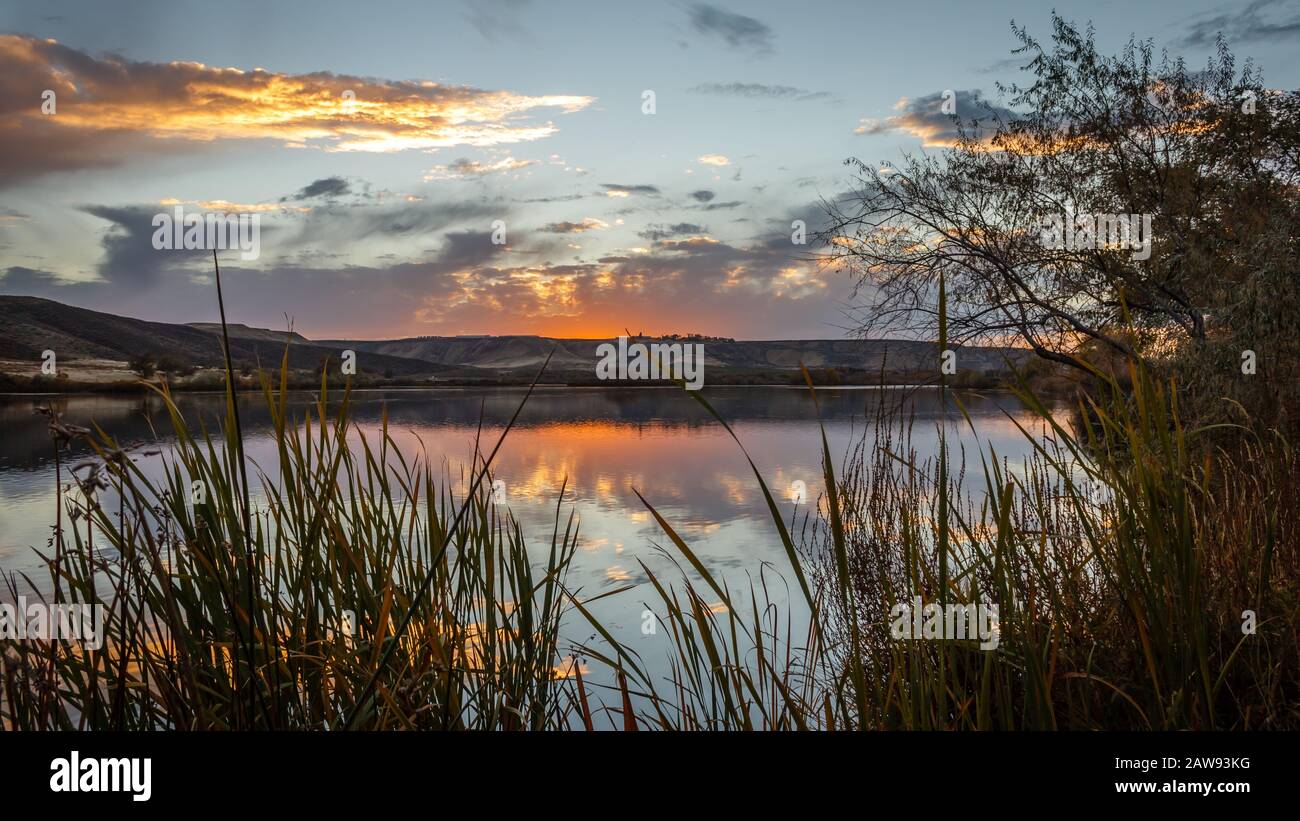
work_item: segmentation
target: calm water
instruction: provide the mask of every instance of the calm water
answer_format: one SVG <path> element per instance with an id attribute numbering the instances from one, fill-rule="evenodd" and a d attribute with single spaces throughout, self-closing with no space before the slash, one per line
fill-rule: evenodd
<path id="1" fill-rule="evenodd" d="M 589 596 L 644 579 L 638 559 L 668 580 L 679 578 L 673 564 L 654 549 L 669 543 L 632 491 L 636 488 L 659 510 L 710 568 L 743 588 L 764 561 L 783 571 L 787 563 L 755 480 L 742 454 L 720 426 L 681 389 L 602 389 L 546 388 L 537 390 L 497 457 L 494 475 L 505 482 L 508 505 L 544 564 L 558 503 L 579 516 L 581 542 L 568 582 Z M 134 396 L 0 396 L 0 570 L 26 572 L 47 587 L 47 576 L 32 548 L 46 546 L 54 519 L 55 470 L 45 420 L 33 411 L 50 402 L 73 424 L 97 423 L 123 442 L 168 443 L 152 431 L 166 431 L 167 419 L 156 399 Z M 489 444 L 514 411 L 523 393 L 515 389 L 431 389 L 360 392 L 354 395 L 353 418 L 368 435 L 377 438 L 381 411 L 387 406 L 392 433 L 404 451 L 419 452 L 457 478 L 469 461 L 481 414 Z M 704 395 L 734 428 L 780 501 L 788 522 L 795 509 L 791 489 L 796 480 L 805 483 L 808 503 L 815 503 L 822 490 L 819 435 L 813 405 L 805 389 L 767 387 L 705 388 Z M 973 434 L 955 409 L 944 413 L 936 390 L 888 390 L 884 398 L 915 413 L 913 444 L 922 458 L 934 453 L 940 424 L 946 426 L 950 447 L 966 449 L 970 493 L 984 487 L 975 450 L 991 446 L 1015 463 L 1029 450 L 1007 413 L 1032 426 L 1029 415 L 1006 393 L 962 394 L 976 427 Z M 835 460 L 869 429 L 882 394 L 877 389 L 820 389 L 821 410 Z M 652 589 L 639 589 L 598 601 L 595 613 L 619 639 L 651 651 L 640 630 L 644 603 L 655 600 Z M 276 468 L 268 417 L 251 396 L 240 406 L 250 457 L 272 477 Z M 188 420 L 214 423 L 225 404 L 221 395 L 182 395 L 178 404 Z M 304 408 L 315 400 L 305 392 L 290 400 Z M 100 500 L 109 511 L 116 505 L 111 493 Z M 75 464 L 84 453 L 75 451 L 66 463 Z"/>

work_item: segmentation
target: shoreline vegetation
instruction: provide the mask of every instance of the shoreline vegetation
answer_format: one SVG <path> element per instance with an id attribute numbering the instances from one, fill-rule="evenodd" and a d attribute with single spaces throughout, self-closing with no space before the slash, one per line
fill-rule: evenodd
<path id="1" fill-rule="evenodd" d="M 175 442 L 163 480 L 150 479 L 107 433 L 70 428 L 48 411 L 55 458 L 73 437 L 89 442 L 98 457 L 88 475 L 63 473 L 77 489 L 62 495 L 47 561 L 55 600 L 103 606 L 106 646 L 95 653 L 64 641 L 0 643 L 0 724 L 6 729 L 1135 729 L 1297 729 L 1297 637 L 1300 633 L 1299 459 L 1281 435 L 1248 423 L 1189 431 L 1178 417 L 1177 388 L 1131 364 L 1124 384 L 1098 371 L 1102 390 L 1079 406 L 1080 428 L 1067 430 L 1025 385 L 1018 395 L 1051 432 L 1044 438 L 1022 429 L 1037 454 L 1023 466 L 1003 465 L 994 451 L 978 454 L 987 482 L 979 495 L 957 494 L 964 467 L 941 442 L 938 458 L 921 464 L 909 446 L 913 420 L 881 416 L 872 439 L 837 457 L 821 437 L 825 494 L 802 520 L 790 522 L 750 460 L 789 564 L 723 579 L 643 496 L 682 573 L 663 579 L 641 564 L 648 581 L 587 598 L 567 586 L 566 569 L 581 540 L 575 516 L 558 505 L 550 543 L 529 544 L 507 508 L 491 503 L 491 467 L 515 420 L 493 441 L 480 441 L 468 493 L 458 498 L 427 461 L 401 452 L 384 424 L 371 440 L 349 423 L 349 384 L 336 402 L 323 375 L 316 405 L 299 418 L 288 415 L 289 370 L 257 373 L 281 457 L 277 476 L 249 475 L 231 391 L 221 441 L 189 427 L 165 382 L 155 389 L 170 413 Z M 917 599 L 939 607 L 998 606 L 997 650 L 980 649 L 979 640 L 898 641 L 889 632 L 892 605 Z M 632 618 L 648 606 L 666 642 L 668 673 L 662 677 L 591 614 L 593 600 L 621 596 Z M 779 586 L 801 601 L 808 621 L 767 594 Z M 122 499 L 111 511 L 95 502 L 99 491 L 112 487 Z M 8 595 L 31 594 L 36 585 L 10 577 Z M 247 484 L 264 488 L 265 504 L 252 508 Z"/>
<path id="2" fill-rule="evenodd" d="M 28 376 L 0 373 L 0 395 L 130 394 L 149 394 L 161 388 L 164 380 L 135 378 L 99 381 L 38 375 Z M 857 369 L 809 369 L 810 378 L 816 387 L 897 387 L 938 386 L 932 371 L 892 372 L 884 374 Z M 361 376 L 349 380 L 354 389 L 477 387 L 528 387 L 531 379 L 521 376 L 412 379 Z M 706 372 L 705 386 L 799 387 L 806 384 L 804 375 L 798 371 L 716 371 L 711 369 Z M 555 374 L 541 386 L 550 387 L 616 388 L 670 388 L 676 385 L 671 379 L 645 380 L 600 380 L 589 374 Z M 214 369 L 200 369 L 179 378 L 165 380 L 171 393 L 201 392 L 212 393 L 225 392 L 224 376 Z M 1012 373 L 991 375 L 974 374 L 957 376 L 949 387 L 956 389 L 1011 390 L 1019 383 Z M 313 390 L 319 387 L 321 376 L 308 370 L 288 373 L 286 383 L 289 390 Z M 1063 395 L 1071 390 L 1072 382 L 1060 379 L 1035 383 L 1039 392 Z M 250 374 L 236 377 L 236 391 L 240 393 L 259 393 L 258 379 Z"/>

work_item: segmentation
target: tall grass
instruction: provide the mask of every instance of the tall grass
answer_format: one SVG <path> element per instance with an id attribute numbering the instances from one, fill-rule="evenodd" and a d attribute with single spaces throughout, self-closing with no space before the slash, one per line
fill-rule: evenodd
<path id="1" fill-rule="evenodd" d="M 991 450 L 980 454 L 978 473 L 946 452 L 923 462 L 909 444 L 914 419 L 880 410 L 873 432 L 837 465 L 822 432 L 825 494 L 816 517 L 794 528 L 750 459 L 787 565 L 758 568 L 743 586 L 719 576 L 645 496 L 641 498 L 683 569 L 668 579 L 642 565 L 669 656 L 665 674 L 616 638 L 565 585 L 579 535 L 573 517 L 558 507 L 550 544 L 529 546 L 510 514 L 490 502 L 490 453 L 477 455 L 469 494 L 420 455 L 401 453 L 382 421 L 378 434 L 365 435 L 350 421 L 347 391 L 334 402 L 323 379 L 316 405 L 299 418 L 289 416 L 286 381 L 262 376 L 262 399 L 271 414 L 278 468 L 256 476 L 261 502 L 246 494 L 231 413 L 218 433 L 183 418 L 165 387 L 159 389 L 174 437 L 163 478 L 151 478 L 106 431 L 51 430 L 92 442 L 96 467 L 60 510 L 49 568 L 55 599 L 105 606 L 107 645 L 96 653 L 66 642 L 4 642 L 0 647 L 0 725 L 7 729 L 326 729 L 573 729 L 1269 729 L 1298 727 L 1299 459 L 1281 437 L 1242 424 L 1227 445 L 1221 430 L 1184 430 L 1175 388 L 1134 367 L 1124 385 L 1079 406 L 1074 427 L 1025 390 L 1020 398 L 1038 422 L 1023 429 L 1035 455 L 1015 466 Z M 981 651 L 974 640 L 897 640 L 888 634 L 891 606 L 914 598 L 955 606 L 987 601 L 999 607 L 998 648 Z M 600 710 L 605 694 L 584 679 L 575 655 L 605 668 L 615 707 Z M 590 624 L 600 641 L 576 641 L 561 630 L 568 617 Z M 110 510 L 95 501 L 106 487 L 121 501 Z M 11 583 L 10 596 L 38 587 L 28 579 Z M 1255 612 L 1255 632 L 1242 633 L 1246 610 Z"/>
<path id="2" fill-rule="evenodd" d="M 880 409 L 872 439 L 858 445 L 845 478 L 834 477 L 823 431 L 826 493 L 816 527 L 793 564 L 811 616 L 807 630 L 794 635 L 763 587 L 738 597 L 716 578 L 651 506 L 656 519 L 699 576 L 671 590 L 649 571 L 676 654 L 669 682 L 655 682 L 627 652 L 607 661 L 632 668 L 654 706 L 649 723 L 674 729 L 1293 729 L 1300 725 L 1300 576 L 1300 507 L 1296 495 L 1300 463 L 1293 448 L 1274 433 L 1239 427 L 1234 446 L 1196 444 L 1212 430 L 1185 431 L 1177 415 L 1177 393 L 1135 366 L 1126 389 L 1111 381 L 1109 395 L 1079 408 L 1087 423 L 1076 433 L 1026 390 L 1019 396 L 1047 433 L 1045 437 L 1021 425 L 1035 453 L 1020 466 L 1005 464 L 993 450 L 981 455 L 983 493 L 962 494 L 965 466 L 952 467 L 942 445 L 936 458 L 921 463 L 909 445 L 912 420 Z M 981 650 L 977 640 L 898 640 L 889 634 L 891 606 L 916 597 L 943 606 L 998 605 L 997 649 Z M 772 525 L 789 548 L 789 533 L 773 505 Z"/>
<path id="3" fill-rule="evenodd" d="M 50 648 L 7 641 L 4 655 L 3 722 L 10 727 L 147 729 L 328 728 L 349 721 L 357 728 L 537 728 L 562 724 L 572 703 L 560 664 L 558 624 L 565 605 L 562 583 L 578 537 L 572 522 L 555 533 L 545 565 L 537 569 L 513 518 L 499 513 L 486 492 L 459 499 L 426 461 L 399 453 L 384 421 L 374 442 L 350 424 L 347 395 L 332 407 L 324 382 L 316 406 L 299 420 L 287 417 L 286 392 L 262 383 L 278 450 L 278 473 L 259 477 L 265 500 L 246 518 L 229 426 L 224 441 L 189 427 L 165 387 L 160 391 L 175 437 L 164 480 L 151 479 L 102 431 L 90 436 L 104 479 L 123 501 L 116 511 L 83 501 L 85 531 L 70 528 L 63 563 L 50 565 L 56 597 L 106 607 L 108 644 L 96 654 L 65 643 Z M 97 530 L 108 549 L 91 550 L 89 534 Z M 409 628 L 396 639 L 398 623 L 410 613 Z M 362 698 L 373 676 L 376 699 Z M 204 498 L 195 502 L 195 482 L 200 482 Z"/>

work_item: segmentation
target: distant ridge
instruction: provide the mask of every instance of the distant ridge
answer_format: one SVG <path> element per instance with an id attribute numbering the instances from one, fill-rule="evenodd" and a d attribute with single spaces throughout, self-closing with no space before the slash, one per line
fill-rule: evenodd
<path id="1" fill-rule="evenodd" d="M 128 362 L 137 356 L 165 354 L 191 366 L 220 367 L 224 364 L 218 326 L 204 323 L 197 326 L 146 321 L 71 306 L 42 298 L 0 295 L 0 320 L 5 330 L 0 336 L 0 359 L 39 361 L 44 350 L 53 350 L 61 360 L 100 359 Z M 278 367 L 285 350 L 285 333 L 239 326 L 231 326 L 231 355 L 236 367 Z M 429 362 L 376 353 L 364 364 L 373 370 L 390 372 L 395 376 L 412 377 L 447 372 L 449 368 Z M 295 333 L 288 350 L 290 368 L 312 370 L 325 358 L 339 361 L 339 349 L 314 344 Z"/>
<path id="2" fill-rule="evenodd" d="M 287 346 L 291 369 L 312 370 L 327 358 L 337 362 L 343 348 L 365 353 L 363 369 L 394 378 L 458 376 L 472 379 L 531 376 L 554 350 L 547 379 L 586 381 L 594 377 L 598 346 L 617 339 L 568 339 L 525 335 L 422 337 L 388 340 L 311 340 L 296 332 L 277 331 L 234 324 L 229 326 L 232 357 L 238 367 L 277 367 Z M 220 367 L 223 363 L 217 323 L 176 324 L 152 322 L 69 306 L 54 301 L 32 297 L 0 296 L 0 318 L 6 330 L 0 338 L 0 360 L 39 361 L 43 350 L 54 349 L 63 360 L 94 359 L 129 361 L 138 356 L 166 354 L 193 366 Z M 939 360 L 936 343 L 900 340 L 703 340 L 706 368 L 738 374 L 796 373 L 801 363 L 812 369 L 831 369 L 862 374 L 898 374 L 934 372 Z M 959 349 L 959 368 L 966 373 L 996 374 L 1007 371 L 1007 362 L 1020 363 L 1030 356 L 1028 350 L 1009 348 L 966 347 Z"/>

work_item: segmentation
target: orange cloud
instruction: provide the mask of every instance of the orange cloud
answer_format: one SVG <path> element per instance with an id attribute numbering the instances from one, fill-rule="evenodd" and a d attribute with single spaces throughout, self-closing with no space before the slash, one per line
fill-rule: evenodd
<path id="1" fill-rule="evenodd" d="M 223 199 L 209 200 L 183 200 L 175 198 L 165 198 L 159 201 L 159 205 L 170 207 L 178 205 L 193 205 L 205 211 L 220 213 L 268 213 L 289 212 L 306 213 L 310 211 L 310 207 L 300 206 L 289 206 L 278 203 L 234 203 Z"/>
<path id="2" fill-rule="evenodd" d="M 554 122 L 531 119 L 536 109 L 581 110 L 594 102 L 592 97 L 569 95 L 533 96 L 422 81 L 389 81 L 320 72 L 297 75 L 209 66 L 195 62 L 148 63 L 111 56 L 96 58 L 53 41 L 0 34 L 0 154 L 8 156 L 3 167 L 37 164 L 26 173 L 107 164 L 129 150 L 141 151 L 160 140 L 193 144 L 225 140 L 274 140 L 286 145 L 336 151 L 390 152 L 466 146 L 483 147 L 539 140 L 557 132 Z M 54 92 L 54 113 L 41 111 L 46 90 Z"/>
<path id="3" fill-rule="evenodd" d="M 923 146 L 951 148 L 957 145 L 960 137 L 959 123 L 967 129 L 967 133 L 981 142 L 987 142 L 994 132 L 998 121 L 1010 121 L 1016 119 L 1015 113 L 985 100 L 979 91 L 947 90 L 915 98 L 901 97 L 893 107 L 897 114 L 883 119 L 862 118 L 853 132 L 858 135 L 877 135 L 893 133 L 907 133 L 920 138 Z"/>

